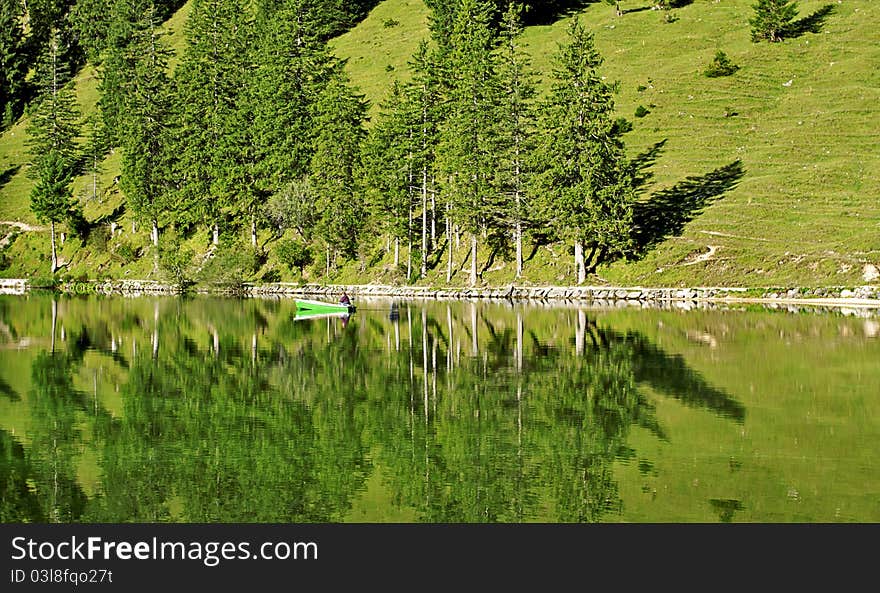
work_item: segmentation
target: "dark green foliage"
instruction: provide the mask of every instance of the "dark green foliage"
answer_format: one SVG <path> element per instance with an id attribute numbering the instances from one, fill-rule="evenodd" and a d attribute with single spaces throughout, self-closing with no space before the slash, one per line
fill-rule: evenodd
<path id="1" fill-rule="evenodd" d="M 718 50 L 711 64 L 704 70 L 704 75 L 708 77 L 718 77 L 729 76 L 735 73 L 739 68 L 739 66 L 733 63 L 723 51 Z"/>
<path id="2" fill-rule="evenodd" d="M 541 151 L 544 169 L 540 184 L 547 198 L 545 207 L 558 235 L 590 249 L 590 254 L 596 254 L 592 267 L 602 259 L 625 253 L 630 244 L 629 231 L 632 219 L 632 203 L 634 199 L 632 172 L 626 158 L 620 128 L 614 115 L 613 95 L 616 87 L 605 82 L 597 70 L 604 61 L 593 43 L 593 36 L 575 19 L 570 26 L 566 43 L 562 44 L 553 59 L 553 79 L 550 95 L 544 105 Z M 578 280 L 584 281 L 584 269 L 578 269 Z"/>
<path id="3" fill-rule="evenodd" d="M 751 25 L 751 35 L 752 41 L 757 42 L 764 40 L 771 42 L 778 42 L 782 40 L 797 14 L 797 4 L 789 0 L 759 0 L 753 5 L 754 15 L 749 21 Z"/>
<path id="4" fill-rule="evenodd" d="M 54 150 L 40 156 L 38 163 L 35 167 L 38 175 L 35 185 L 31 193 L 31 209 L 39 221 L 57 223 L 65 220 L 75 203 L 69 187 L 72 181 L 72 171 L 69 165 L 61 155 Z"/>
<path id="5" fill-rule="evenodd" d="M 192 249 L 183 245 L 177 236 L 168 236 L 159 248 L 159 268 L 162 275 L 165 279 L 181 289 L 192 283 L 192 279 L 194 272 L 194 259 L 195 255 Z"/>
<path id="6" fill-rule="evenodd" d="M 139 251 L 133 247 L 129 242 L 121 242 L 116 246 L 115 246 L 112 252 L 113 257 L 123 265 L 127 265 L 136 261 L 139 256 Z"/>
<path id="7" fill-rule="evenodd" d="M 378 227 L 396 240 L 406 240 L 412 234 L 412 202 L 414 170 L 414 117 L 408 97 L 399 83 L 395 80 L 388 99 L 382 103 L 379 116 L 364 144 L 362 177 L 366 187 L 368 207 Z"/>
<path id="8" fill-rule="evenodd" d="M 634 115 L 635 117 L 640 118 L 644 117 L 650 113 L 650 110 L 646 108 L 642 105 L 639 105 L 636 109 Z"/>
<path id="9" fill-rule="evenodd" d="M 168 210 L 170 157 L 167 146 L 168 136 L 166 129 L 170 115 L 169 81 L 166 73 L 169 53 L 163 46 L 158 27 L 158 15 L 150 5 L 130 26 L 131 38 L 124 54 L 124 61 L 134 66 L 122 88 L 126 116 L 120 134 L 123 151 L 121 184 L 128 206 L 137 220 L 150 226 L 153 243 L 158 244 L 158 227 L 160 219 Z"/>
<path id="10" fill-rule="evenodd" d="M 331 75 L 334 61 L 316 29 L 319 17 L 317 4 L 306 0 L 287 0 L 283 2 L 264 2 L 257 14 L 256 27 L 256 51 L 257 67 L 252 80 L 250 93 L 253 104 L 253 126 L 255 149 L 255 175 L 261 191 L 267 194 L 274 194 L 295 180 L 301 179 L 307 175 L 314 150 L 315 130 L 313 123 L 315 105 L 322 89 Z"/>
<path id="11" fill-rule="evenodd" d="M 304 268 L 312 263 L 314 259 L 313 254 L 308 245 L 302 242 L 291 239 L 283 239 L 277 243 L 276 252 L 279 260 L 292 271 L 297 270 L 301 275 Z"/>
<path id="12" fill-rule="evenodd" d="M 18 0 L 0 0 L 0 119 L 0 130 L 7 128 L 15 122 L 22 112 L 23 105 L 26 100 L 27 85 L 25 81 L 28 65 L 27 49 L 24 42 L 24 33 L 21 26 L 21 6 Z"/>
<path id="13" fill-rule="evenodd" d="M 68 173 L 72 176 L 79 157 L 76 141 L 80 133 L 79 110 L 71 85 L 61 82 L 69 78 L 64 48 L 60 36 L 54 35 L 41 58 L 35 76 L 38 93 L 28 126 L 28 144 L 32 161 L 37 166 L 31 176 L 39 176 L 39 160 L 52 152 L 69 169 Z"/>
<path id="14" fill-rule="evenodd" d="M 178 107 L 174 144 L 175 159 L 179 188 L 175 195 L 179 217 L 189 222 L 200 222 L 214 229 L 215 240 L 226 218 L 240 210 L 242 204 L 237 200 L 249 190 L 240 186 L 241 181 L 248 176 L 252 158 L 249 148 L 251 127 L 241 125 L 243 113 L 250 109 L 247 91 L 249 77 L 248 24 L 245 20 L 247 13 L 239 0 L 195 0 L 186 28 L 187 46 L 175 73 L 175 94 L 172 100 Z"/>
<path id="15" fill-rule="evenodd" d="M 316 230 L 321 239 L 325 242 L 330 253 L 348 259 L 354 258 L 358 251 L 358 240 L 364 219 L 365 206 L 356 173 L 360 168 L 362 145 L 365 134 L 363 124 L 368 105 L 363 96 L 352 89 L 342 68 L 338 68 L 327 84 L 315 105 L 315 151 L 310 164 L 310 178 L 318 195 L 317 209 L 319 218 Z"/>
<path id="16" fill-rule="evenodd" d="M 233 290 L 240 289 L 245 282 L 252 277 L 255 270 L 255 261 L 253 251 L 236 241 L 224 240 L 220 244 L 203 265 L 197 276 L 198 281 Z"/>
<path id="17" fill-rule="evenodd" d="M 496 247 L 503 250 L 512 242 L 516 253 L 516 277 L 521 276 L 523 261 L 522 245 L 524 232 L 536 222 L 530 214 L 532 210 L 531 182 L 535 166 L 533 156 L 536 134 L 536 112 L 534 103 L 536 83 L 529 70 L 530 64 L 527 56 L 520 46 L 522 5 L 512 3 L 503 16 L 500 35 L 501 41 L 495 55 L 498 84 L 497 113 L 494 131 L 496 162 L 495 184 L 497 191 L 489 213 L 492 225 L 496 229 L 495 238 Z"/>
<path id="18" fill-rule="evenodd" d="M 493 152 L 493 138 L 490 132 L 495 124 L 495 99 L 498 95 L 498 83 L 491 54 L 496 46 L 496 38 L 490 26 L 491 4 L 478 0 L 463 0 L 456 13 L 452 30 L 452 49 L 448 59 L 448 71 L 451 75 L 447 116 L 441 129 L 441 138 L 438 150 L 438 160 L 444 192 L 450 205 L 450 214 L 454 222 L 471 235 L 471 257 L 470 284 L 477 284 L 477 235 L 487 226 L 487 203 L 492 198 L 495 160 Z"/>

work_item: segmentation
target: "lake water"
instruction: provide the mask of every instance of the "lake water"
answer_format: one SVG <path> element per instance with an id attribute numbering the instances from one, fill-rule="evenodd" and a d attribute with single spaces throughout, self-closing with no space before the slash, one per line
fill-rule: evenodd
<path id="1" fill-rule="evenodd" d="M 297 319 L 294 300 L 151 297 L 62 297 L 35 293 L 28 296 L 0 296 L 0 522 L 676 522 L 879 522 L 880 514 L 880 313 L 870 310 L 787 311 L 763 309 L 596 307 L 574 303 L 356 300 L 359 310 L 349 318 Z"/>

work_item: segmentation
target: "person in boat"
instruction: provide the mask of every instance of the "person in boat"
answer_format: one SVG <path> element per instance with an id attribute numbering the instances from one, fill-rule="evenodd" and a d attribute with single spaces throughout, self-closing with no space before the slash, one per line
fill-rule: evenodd
<path id="1" fill-rule="evenodd" d="M 347 305 L 351 305 L 351 301 L 349 297 L 345 291 L 344 291 L 342 296 L 340 299 L 340 304 Z"/>

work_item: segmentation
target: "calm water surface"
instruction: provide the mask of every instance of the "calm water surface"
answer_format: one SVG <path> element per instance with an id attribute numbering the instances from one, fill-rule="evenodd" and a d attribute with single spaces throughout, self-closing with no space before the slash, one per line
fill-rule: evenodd
<path id="1" fill-rule="evenodd" d="M 880 314 L 869 311 L 669 310 L 516 303 L 362 300 L 352 318 L 298 319 L 293 300 L 141 297 L 0 296 L 0 522 L 880 522 Z"/>

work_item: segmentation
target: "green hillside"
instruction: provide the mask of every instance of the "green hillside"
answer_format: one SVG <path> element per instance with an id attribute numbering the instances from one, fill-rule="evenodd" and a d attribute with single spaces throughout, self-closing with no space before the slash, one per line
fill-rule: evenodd
<path id="1" fill-rule="evenodd" d="M 635 126 L 625 137 L 630 155 L 644 165 L 641 199 L 658 204 L 659 213 L 687 211 L 691 219 L 680 233 L 671 233 L 640 260 L 599 267 L 597 279 L 619 284 L 665 285 L 785 286 L 860 285 L 866 263 L 880 264 L 880 151 L 876 150 L 880 129 L 880 28 L 880 9 L 873 2 L 801 0 L 798 4 L 801 33 L 780 43 L 752 43 L 749 30 L 752 0 L 696 0 L 669 11 L 648 10 L 649 0 L 622 0 L 622 18 L 604 3 L 590 4 L 577 15 L 594 32 L 608 79 L 620 81 L 617 110 Z M 421 39 L 427 38 L 427 9 L 420 0 L 383 0 L 357 28 L 332 41 L 335 53 L 347 60 L 351 78 L 372 103 L 373 117 L 393 78 L 408 76 L 407 61 Z M 122 234 L 109 238 L 104 250 L 70 241 L 61 253 L 71 275 L 144 278 L 151 274 L 151 263 L 124 257 L 147 244 L 146 232 L 131 233 L 131 223 L 124 215 L 118 222 Z M 0 137 L 0 220 L 35 223 L 27 205 L 30 181 L 24 175 L 23 123 L 19 123 Z M 43 271 L 49 237 L 44 233 L 12 230 L 14 240 L 6 250 L 6 277 L 37 274 Z M 574 284 L 574 267 L 566 244 L 539 248 L 526 264 L 524 282 Z M 91 201 L 92 178 L 79 179 L 76 186 L 90 221 L 108 215 L 123 202 L 112 181 L 118 173 L 118 155 L 111 155 L 99 180 L 101 197 Z M 523 37 L 539 74 L 549 70 L 549 57 L 565 33 L 567 17 L 550 25 L 529 27 Z M 395 280 L 378 240 L 370 267 L 362 271 L 355 263 L 327 281 L 360 282 Z M 730 77 L 706 78 L 702 73 L 721 49 L 741 68 Z M 481 276 L 487 285 L 504 284 L 513 280 L 513 263 L 494 260 Z M 78 76 L 79 97 L 85 112 L 93 109 L 96 96 L 94 73 L 88 68 Z M 186 7 L 168 23 L 178 36 L 187 11 Z M 437 268 L 424 282 L 442 284 L 445 270 Z M 292 279 L 270 256 L 263 270 L 276 266 L 285 280 Z M 202 235 L 192 241 L 196 251 L 208 248 Z M 463 272 L 452 279 L 455 284 L 466 284 Z"/>

